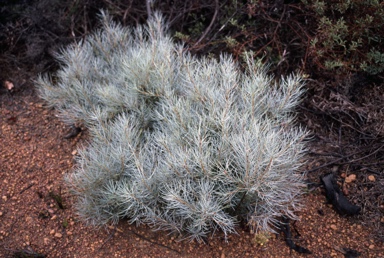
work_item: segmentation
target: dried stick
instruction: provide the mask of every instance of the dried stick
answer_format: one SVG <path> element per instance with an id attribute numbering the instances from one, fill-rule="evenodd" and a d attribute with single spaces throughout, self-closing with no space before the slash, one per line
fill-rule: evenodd
<path id="1" fill-rule="evenodd" d="M 309 170 L 305 171 L 307 173 L 312 172 L 317 170 L 328 166 L 333 164 L 337 163 L 337 162 L 352 156 L 363 152 L 367 150 L 361 150 L 356 152 L 355 152 L 341 157 L 337 159 L 324 164 Z M 381 146 L 371 153 L 367 155 L 350 161 L 341 163 L 342 164 L 349 164 L 366 158 L 371 156 L 376 153 L 384 147 L 384 146 Z"/>
<path id="2" fill-rule="evenodd" d="M 193 48 L 199 44 L 206 36 L 211 29 L 216 19 L 219 9 L 219 1 L 217 0 L 215 0 L 215 11 L 212 19 L 209 25 L 197 42 L 193 45 Z"/>
<path id="3" fill-rule="evenodd" d="M 146 6 L 147 10 L 148 18 L 152 16 L 151 4 L 152 0 L 146 0 Z"/>
<path id="4" fill-rule="evenodd" d="M 160 243 L 155 242 L 147 238 L 132 230 L 128 230 L 130 231 L 134 234 L 140 238 L 142 238 L 144 240 L 156 245 L 166 248 L 179 254 L 181 254 L 180 252 L 168 246 L 164 245 Z"/>

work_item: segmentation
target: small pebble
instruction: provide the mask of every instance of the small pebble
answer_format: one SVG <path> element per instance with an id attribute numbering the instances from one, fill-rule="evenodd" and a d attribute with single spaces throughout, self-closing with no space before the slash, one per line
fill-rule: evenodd
<path id="1" fill-rule="evenodd" d="M 51 230 L 50 232 L 50 236 L 51 235 L 55 234 L 55 230 Z"/>
<path id="2" fill-rule="evenodd" d="M 58 233 L 57 232 L 54 236 L 57 238 L 61 238 L 62 236 L 62 234 Z"/>
<path id="3" fill-rule="evenodd" d="M 336 230 L 337 228 L 337 226 L 333 224 L 329 227 L 331 227 L 331 229 Z"/>
<path id="4" fill-rule="evenodd" d="M 356 180 L 356 175 L 354 174 L 353 174 L 349 175 L 349 176 L 345 178 L 345 182 L 348 183 L 350 183 Z"/>
<path id="5" fill-rule="evenodd" d="M 375 182 L 375 176 L 371 175 L 369 175 L 368 178 L 369 181 L 374 182 Z"/>

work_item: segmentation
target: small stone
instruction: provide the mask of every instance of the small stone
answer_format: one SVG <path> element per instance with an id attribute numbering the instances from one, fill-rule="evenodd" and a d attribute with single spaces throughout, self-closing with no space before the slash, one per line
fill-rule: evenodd
<path id="1" fill-rule="evenodd" d="M 63 237 L 62 236 L 62 234 L 58 233 L 57 232 L 54 236 L 54 237 L 59 238 Z"/>
<path id="2" fill-rule="evenodd" d="M 349 176 L 345 178 L 345 182 L 348 183 L 350 183 L 356 180 L 356 175 L 354 174 L 353 174 L 349 175 Z"/>
<path id="3" fill-rule="evenodd" d="M 5 201 L 7 201 L 7 196 L 2 196 L 2 199 Z"/>
<path id="4" fill-rule="evenodd" d="M 332 228 L 330 229 L 336 230 L 337 228 L 338 227 L 334 224 L 333 223 L 330 227 Z"/>
<path id="5" fill-rule="evenodd" d="M 372 243 L 370 246 L 369 244 L 369 249 L 371 249 L 371 250 L 375 248 L 375 247 Z"/>
<path id="6" fill-rule="evenodd" d="M 55 234 L 55 230 L 51 230 L 50 233 L 50 235 L 54 235 Z"/>
<path id="7" fill-rule="evenodd" d="M 54 212 L 54 210 L 52 209 L 48 209 L 48 212 L 51 214 L 55 213 Z"/>
<path id="8" fill-rule="evenodd" d="M 49 243 L 49 238 L 44 238 L 43 240 L 45 245 L 48 245 Z"/>
<path id="9" fill-rule="evenodd" d="M 77 150 L 73 150 L 75 151 L 71 151 L 73 152 L 70 154 L 75 155 L 77 154 Z"/>
<path id="10" fill-rule="evenodd" d="M 0 212 L 0 218 L 3 214 L 3 212 Z"/>
<path id="11" fill-rule="evenodd" d="M 55 220 L 57 217 L 57 215 L 55 215 L 51 217 L 51 220 Z"/>
<path id="12" fill-rule="evenodd" d="M 5 82 L 4 80 L 4 85 L 6 89 L 10 91 L 14 88 L 14 84 L 11 82 L 6 80 Z"/>
<path id="13" fill-rule="evenodd" d="M 369 181 L 374 182 L 375 182 L 375 176 L 371 175 L 369 175 L 368 178 Z"/>

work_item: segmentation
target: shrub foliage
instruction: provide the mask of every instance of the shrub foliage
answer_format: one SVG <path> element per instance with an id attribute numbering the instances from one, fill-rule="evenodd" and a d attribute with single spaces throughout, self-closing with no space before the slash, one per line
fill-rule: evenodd
<path id="1" fill-rule="evenodd" d="M 56 56 L 62 65 L 60 70 L 53 76 L 40 76 L 36 84 L 41 97 L 57 110 L 63 120 L 69 124 L 82 124 L 89 129 L 91 136 L 89 147 L 80 149 L 76 168 L 67 180 L 78 201 L 76 206 L 79 214 L 84 220 L 94 225 L 103 225 L 116 222 L 121 218 L 128 218 L 130 223 L 145 223 L 156 229 L 163 229 L 179 233 L 187 238 L 200 240 L 220 228 L 226 235 L 235 231 L 236 224 L 242 220 L 246 220 L 252 229 L 272 231 L 278 223 L 277 217 L 284 215 L 295 219 L 295 213 L 300 207 L 300 197 L 303 192 L 302 175 L 298 172 L 305 150 L 304 139 L 306 132 L 300 128 L 293 127 L 294 117 L 293 110 L 298 103 L 303 92 L 303 84 L 300 75 L 293 75 L 277 80 L 267 75 L 267 69 L 248 55 L 244 55 L 245 71 L 229 56 L 223 54 L 219 60 L 195 57 L 184 51 L 182 45 L 175 44 L 167 33 L 167 26 L 158 13 L 149 19 L 147 25 L 134 28 L 126 28 L 112 21 L 107 14 L 101 14 L 103 27 L 84 40 L 61 50 Z"/>
<path id="2" fill-rule="evenodd" d="M 315 35 L 311 41 L 309 49 L 309 55 L 319 67 L 339 72 L 359 72 L 363 71 L 374 75 L 384 72 L 384 51 L 382 45 L 384 37 L 382 28 L 384 24 L 384 9 L 382 1 L 374 0 L 367 0 L 363 1 L 357 0 L 344 1 L 340 0 L 333 1 L 301 0 L 309 9 L 314 11 L 314 19 L 317 20 L 318 28 Z"/>

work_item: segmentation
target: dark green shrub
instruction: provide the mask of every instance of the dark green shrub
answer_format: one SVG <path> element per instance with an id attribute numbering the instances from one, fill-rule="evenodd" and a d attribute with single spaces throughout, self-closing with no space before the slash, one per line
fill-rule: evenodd
<path id="1" fill-rule="evenodd" d="M 303 0 L 307 7 L 315 12 L 314 17 L 316 19 L 318 28 L 309 48 L 309 55 L 318 66 L 326 69 L 341 72 L 355 72 L 364 71 L 374 75 L 384 71 L 384 51 L 383 47 L 384 41 L 384 6 L 382 1 L 374 0 L 352 0 L 348 1 L 342 0 L 333 1 L 327 0 L 322 1 L 314 0 Z"/>

